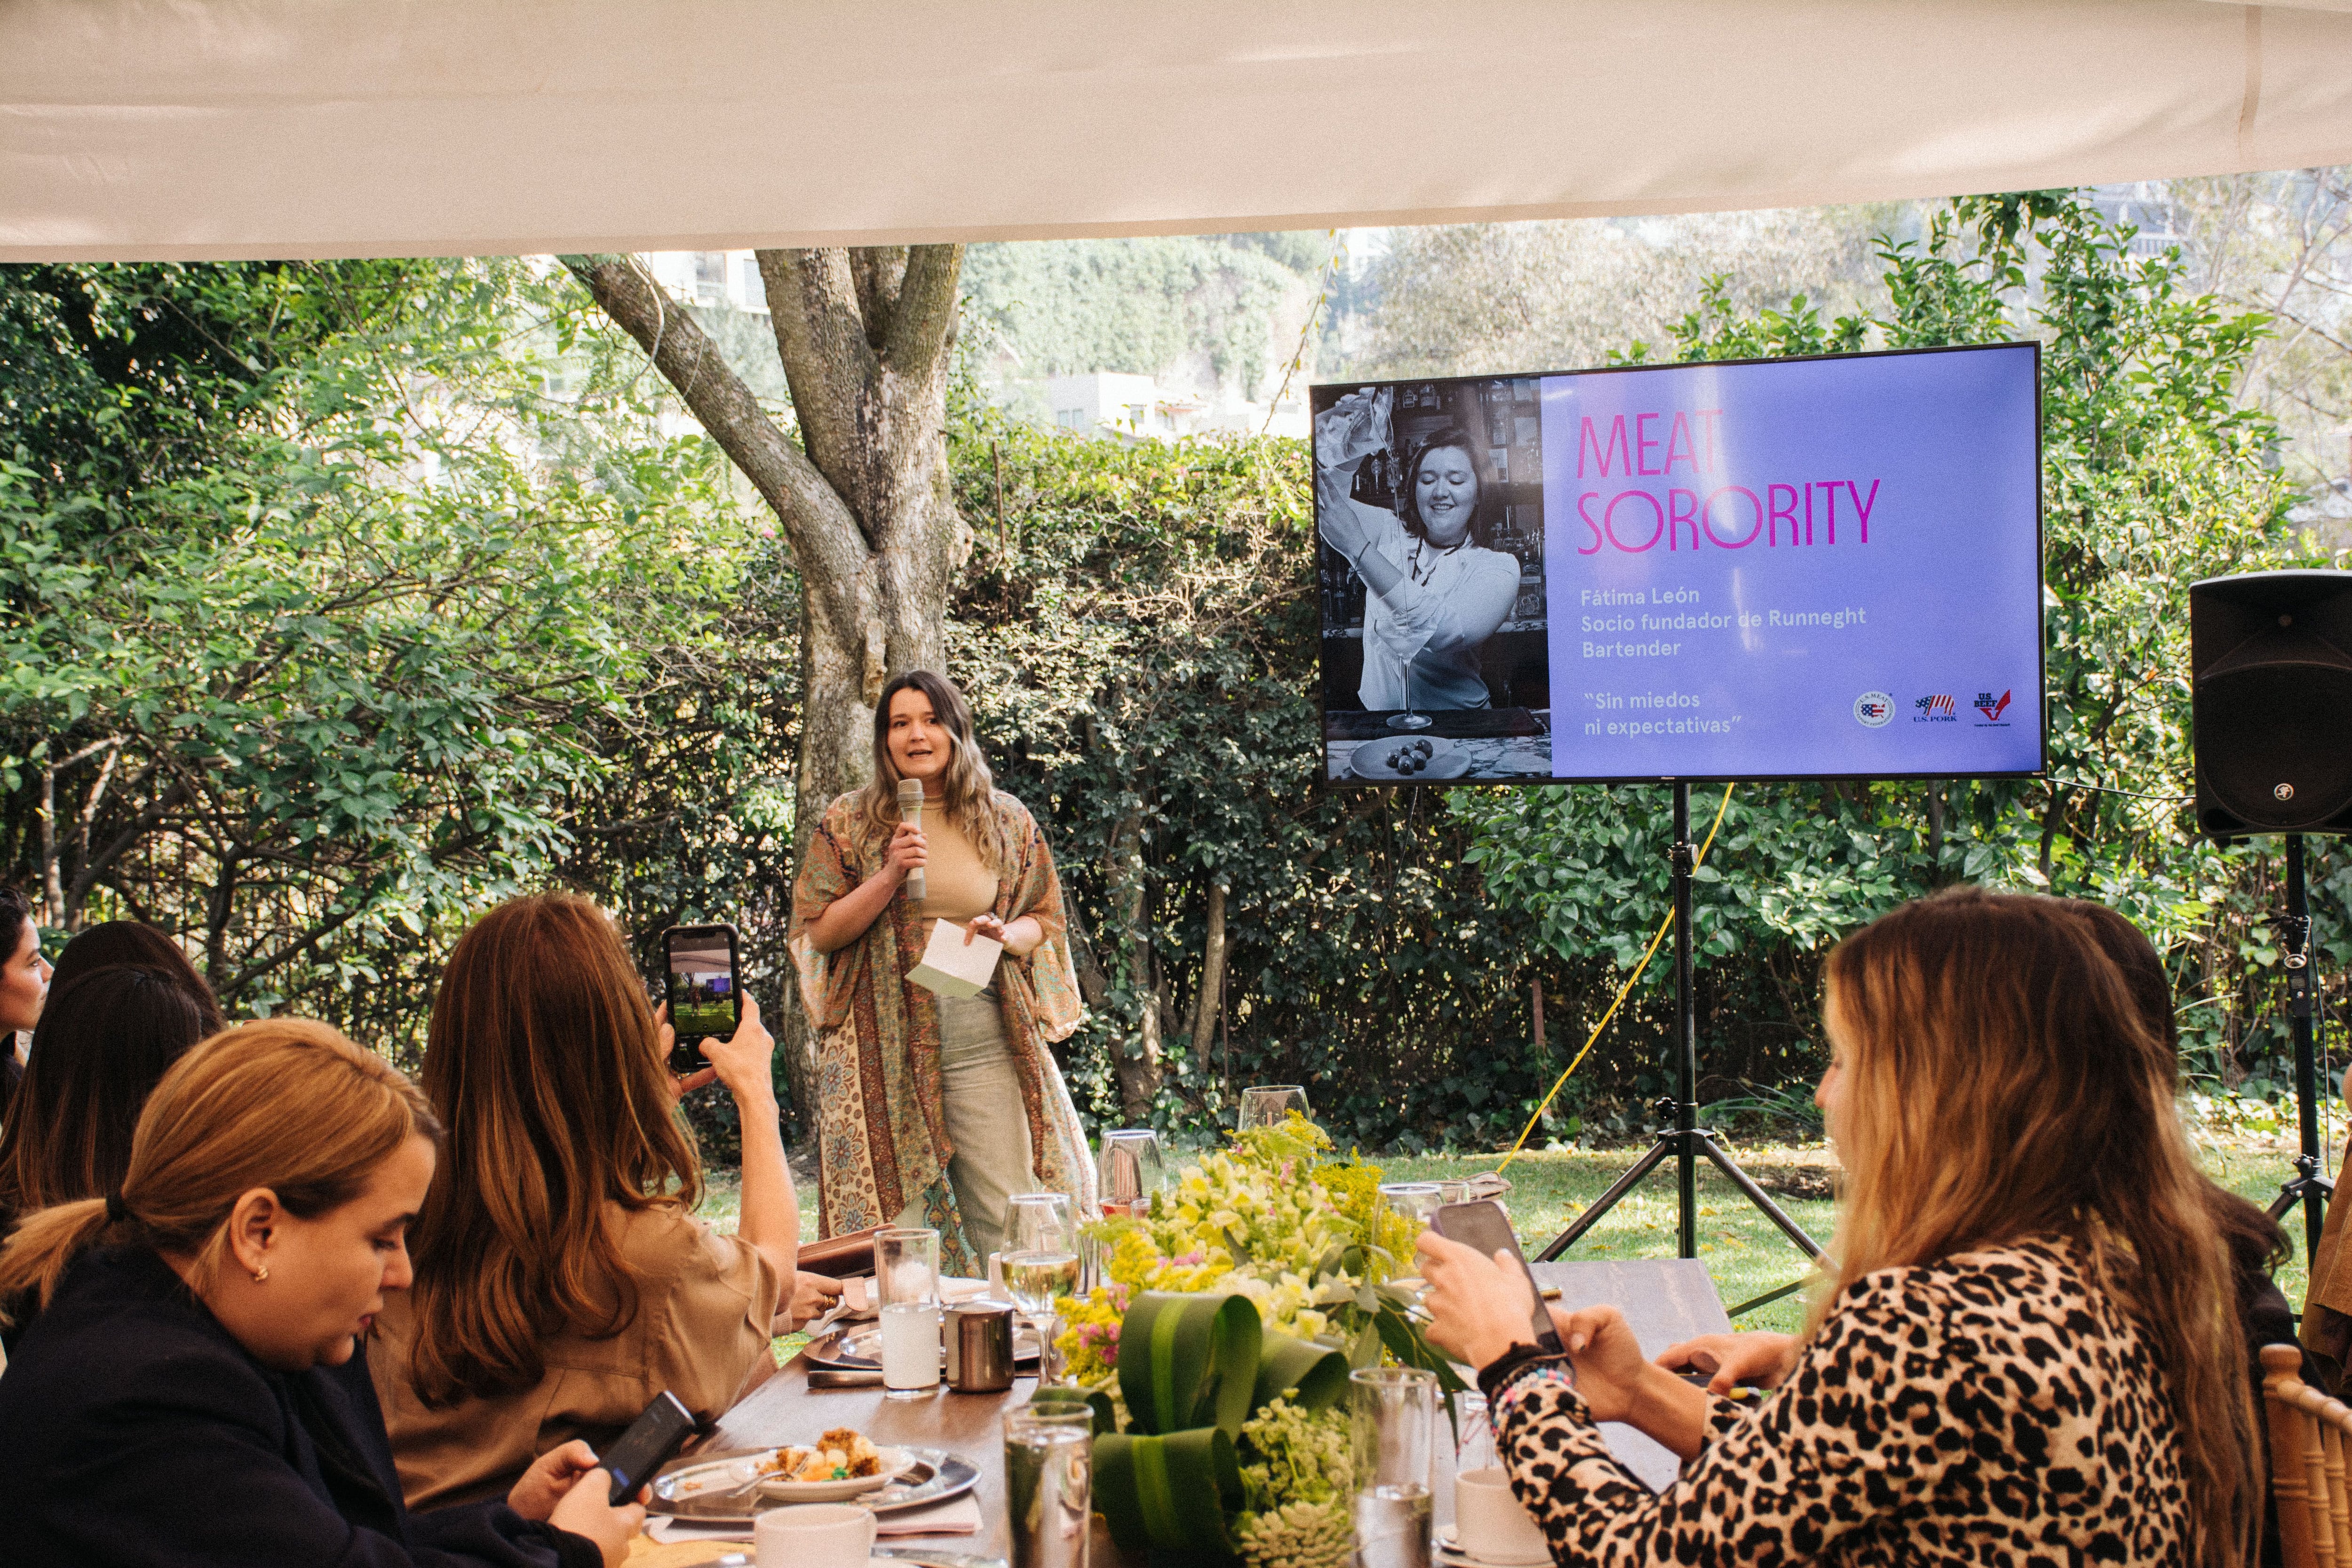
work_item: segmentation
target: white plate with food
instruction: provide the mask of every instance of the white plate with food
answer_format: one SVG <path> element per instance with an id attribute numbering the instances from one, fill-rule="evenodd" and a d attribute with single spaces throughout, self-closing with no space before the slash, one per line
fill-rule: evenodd
<path id="1" fill-rule="evenodd" d="M 714 1524 L 751 1525 L 760 1511 L 778 1505 L 762 1489 L 776 1471 L 761 1468 L 776 1458 L 778 1448 L 761 1447 L 706 1454 L 674 1463 L 654 1479 L 649 1512 Z M 902 1450 L 911 1458 L 909 1467 L 880 1489 L 853 1495 L 850 1503 L 881 1515 L 928 1507 L 971 1490 L 979 1474 L 971 1463 L 940 1450 L 911 1447 Z M 823 1500 L 803 1495 L 794 1501 Z"/>
<path id="2" fill-rule="evenodd" d="M 764 1478 L 757 1489 L 763 1500 L 780 1504 L 837 1501 L 881 1489 L 916 1463 L 916 1457 L 900 1448 L 878 1447 L 853 1429 L 836 1428 L 823 1433 L 813 1444 L 780 1447 L 756 1468 Z"/>

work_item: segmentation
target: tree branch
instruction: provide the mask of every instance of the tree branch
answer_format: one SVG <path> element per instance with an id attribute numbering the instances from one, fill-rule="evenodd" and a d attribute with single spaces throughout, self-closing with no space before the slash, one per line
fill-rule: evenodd
<path id="1" fill-rule="evenodd" d="M 867 548 L 859 522 L 827 479 L 766 413 L 687 310 L 668 300 L 633 257 L 601 255 L 562 258 L 606 314 L 636 340 L 708 433 L 758 489 L 775 514 L 794 553 L 805 565 L 849 581 L 865 569 Z"/>

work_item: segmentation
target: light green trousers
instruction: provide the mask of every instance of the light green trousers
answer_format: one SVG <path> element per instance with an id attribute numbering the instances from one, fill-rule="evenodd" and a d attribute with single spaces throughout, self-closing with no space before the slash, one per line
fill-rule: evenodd
<path id="1" fill-rule="evenodd" d="M 948 1173 L 963 1225 L 967 1245 L 979 1260 L 1004 1248 L 1011 1195 L 1038 1190 L 1029 1129 L 1015 1063 L 1003 1029 L 998 994 L 992 987 L 971 998 L 939 998 L 941 1086 L 945 1130 L 952 1149 Z M 919 1226 L 924 1223 L 919 1201 L 899 1216 L 900 1225 Z"/>

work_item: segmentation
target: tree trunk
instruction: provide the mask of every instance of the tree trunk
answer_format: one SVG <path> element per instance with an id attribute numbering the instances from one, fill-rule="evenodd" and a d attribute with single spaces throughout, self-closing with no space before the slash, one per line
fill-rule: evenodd
<path id="1" fill-rule="evenodd" d="M 913 668 L 944 668 L 947 595 L 967 538 L 951 501 L 944 437 L 946 385 L 953 342 L 961 246 L 904 247 L 765 250 L 758 253 L 780 357 L 791 389 L 801 444 L 769 416 L 687 310 L 665 295 L 635 257 L 606 255 L 562 258 L 608 316 L 628 331 L 776 515 L 803 581 L 804 701 L 795 776 L 795 868 L 830 801 L 870 779 L 872 710 L 889 677 Z M 814 1044 L 795 997 L 778 1010 L 789 1081 L 803 1116 L 814 1106 Z"/>
<path id="2" fill-rule="evenodd" d="M 1118 1047 L 1113 1063 L 1124 1113 L 1130 1125 L 1146 1125 L 1164 1076 L 1160 1001 L 1152 982 L 1151 942 L 1146 922 L 1146 878 L 1140 852 L 1141 812 L 1139 806 L 1130 808 L 1114 828 L 1108 849 L 1105 880 L 1119 926 L 1118 942 L 1129 990 L 1136 999 L 1137 1036 Z"/>
<path id="3" fill-rule="evenodd" d="M 1194 1004 L 1192 1037 L 1193 1061 L 1197 1068 L 1206 1066 L 1220 1011 L 1227 954 L 1226 915 L 1226 889 L 1213 882 L 1209 887 L 1202 978 Z"/>

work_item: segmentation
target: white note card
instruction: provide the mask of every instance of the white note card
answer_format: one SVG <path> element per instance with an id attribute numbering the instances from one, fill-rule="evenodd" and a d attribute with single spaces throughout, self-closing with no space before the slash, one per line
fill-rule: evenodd
<path id="1" fill-rule="evenodd" d="M 945 997 L 966 998 L 975 995 L 989 984 L 1003 946 L 1000 942 L 975 934 L 966 942 L 966 928 L 949 920 L 936 921 L 928 946 L 919 965 L 908 975 L 908 980 Z"/>

